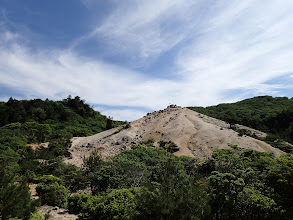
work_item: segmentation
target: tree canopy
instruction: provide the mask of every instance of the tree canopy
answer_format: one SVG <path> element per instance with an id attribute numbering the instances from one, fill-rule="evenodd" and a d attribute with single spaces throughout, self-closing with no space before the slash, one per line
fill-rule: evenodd
<path id="1" fill-rule="evenodd" d="M 220 104 L 215 106 L 203 107 L 189 107 L 190 109 L 209 116 L 223 120 L 231 124 L 241 124 L 265 132 L 269 134 L 268 141 L 273 145 L 287 152 L 292 152 L 292 147 L 287 146 L 282 142 L 276 139 L 283 139 L 293 144 L 293 98 L 290 99 L 286 97 L 276 97 L 274 98 L 270 96 L 260 96 L 234 103 L 224 104 Z"/>
<path id="2" fill-rule="evenodd" d="M 72 213 L 77 214 L 84 219 L 201 219 L 205 220 L 246 219 L 292 219 L 293 211 L 293 156 L 289 153 L 276 158 L 272 154 L 243 149 L 239 146 L 232 146 L 228 149 L 216 149 L 210 158 L 200 162 L 195 158 L 173 155 L 179 148 L 172 142 L 162 140 L 157 148 L 153 146 L 154 141 L 151 137 L 143 143 L 131 146 L 131 150 L 126 150 L 115 156 L 105 159 L 100 156 L 98 152 L 93 152 L 84 162 L 81 168 L 63 162 L 62 158 L 70 156 L 68 149 L 71 144 L 70 139 L 73 135 L 82 134 L 88 135 L 117 125 L 122 122 L 115 122 L 90 108 L 79 97 L 69 98 L 57 102 L 40 100 L 20 101 L 11 99 L 6 103 L 0 103 L 1 118 L 0 137 L 0 218 L 4 220 L 13 219 L 45 219 L 36 210 L 37 206 L 44 204 L 66 208 Z M 28 184 L 37 184 L 36 190 L 40 199 L 31 199 L 29 192 Z M 289 99 L 280 99 L 260 97 L 253 101 L 265 99 L 263 106 L 267 102 L 275 102 L 287 103 Z M 254 118 L 264 124 L 270 118 L 275 110 L 271 106 L 271 112 L 264 114 L 263 118 Z M 48 147 L 33 149 L 28 144 L 49 141 Z M 230 117 L 229 119 L 243 120 L 247 116 L 235 113 L 236 117 Z M 291 114 L 285 114 L 289 121 Z M 241 106 L 239 112 L 243 111 Z"/>

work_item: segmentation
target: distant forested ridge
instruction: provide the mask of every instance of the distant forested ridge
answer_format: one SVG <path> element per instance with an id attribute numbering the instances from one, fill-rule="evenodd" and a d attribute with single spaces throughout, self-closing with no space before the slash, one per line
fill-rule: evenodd
<path id="1" fill-rule="evenodd" d="M 188 107 L 193 110 L 209 116 L 223 120 L 229 122 L 241 124 L 256 129 L 263 131 L 267 133 L 276 138 L 281 138 L 293 144 L 293 98 L 290 99 L 286 97 L 276 97 L 274 98 L 270 96 L 260 96 L 229 104 L 220 104 L 216 106 L 205 107 Z"/>
<path id="2" fill-rule="evenodd" d="M 71 136 L 88 136 L 102 131 L 107 130 L 107 121 L 109 126 L 109 121 L 110 119 L 96 111 L 77 96 L 74 98 L 69 97 L 60 101 L 52 101 L 47 99 L 44 101 L 40 99 L 28 100 L 18 100 L 11 98 L 6 102 L 0 102 L 0 127 L 10 129 L 14 129 L 23 130 L 23 132 L 34 133 L 33 135 L 26 134 L 32 138 L 36 138 L 28 141 L 33 142 L 44 142 L 56 135 L 63 133 L 63 135 Z M 114 127 L 122 123 L 122 122 L 111 121 L 111 127 Z"/>

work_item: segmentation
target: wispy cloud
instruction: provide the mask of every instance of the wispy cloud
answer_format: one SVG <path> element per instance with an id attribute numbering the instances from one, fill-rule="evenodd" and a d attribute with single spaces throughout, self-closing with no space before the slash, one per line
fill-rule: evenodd
<path id="1" fill-rule="evenodd" d="M 200 1 L 188 1 L 177 0 L 171 1 L 167 0 L 157 1 L 149 0 L 151 1 L 130 1 L 116 2 L 113 12 L 107 17 L 105 19 L 103 23 L 98 25 L 93 31 L 81 37 L 77 44 L 93 38 L 99 41 L 106 43 L 113 54 L 123 54 L 129 57 L 135 57 L 138 59 L 144 59 L 156 57 L 172 48 L 184 39 L 196 24 L 196 22 L 192 14 L 198 12 L 190 9 L 196 9 L 195 5 L 199 4 Z M 90 4 L 87 0 L 85 4 Z"/>
<path id="2" fill-rule="evenodd" d="M 156 79 L 149 78 L 140 73 L 125 69 L 115 65 L 82 57 L 69 51 L 47 50 L 40 51 L 36 54 L 32 52 L 24 46 L 13 42 L 11 45 L 1 45 L 0 56 L 0 71 L 1 83 L 8 87 L 23 93 L 26 97 L 31 98 L 41 97 L 42 98 L 64 98 L 69 94 L 81 96 L 91 103 L 96 103 L 105 105 L 138 106 L 145 106 L 151 108 L 159 108 L 168 104 L 167 96 L 172 93 L 173 88 L 177 87 L 176 83 L 168 80 Z"/>
<path id="3" fill-rule="evenodd" d="M 293 30 L 290 28 L 293 24 L 293 16 L 291 12 L 293 8 L 293 4 L 285 1 L 267 1 L 265 5 L 252 1 L 220 1 L 226 4 L 218 6 L 223 10 L 218 10 L 216 15 L 209 18 L 210 20 L 209 24 L 204 31 L 202 36 L 181 50 L 177 58 L 177 63 L 182 67 L 182 71 L 185 77 L 188 77 L 195 86 L 199 86 L 202 82 L 206 82 L 208 86 L 204 87 L 202 92 L 219 94 L 227 89 L 246 88 L 256 88 L 261 84 L 275 77 L 285 75 L 293 69 L 293 65 L 291 61 L 293 59 L 292 44 Z"/>
<path id="4" fill-rule="evenodd" d="M 63 98 L 70 94 L 80 96 L 90 103 L 105 105 L 110 107 L 102 110 L 105 114 L 112 115 L 121 120 L 131 120 L 146 113 L 141 107 L 157 110 L 173 103 L 183 106 L 216 104 L 220 102 L 234 101 L 254 95 L 279 95 L 284 88 L 293 89 L 284 79 L 292 79 L 293 65 L 293 13 L 293 2 L 283 0 L 277 1 L 269 0 L 265 3 L 255 0 L 239 1 L 241 0 L 206 1 L 202 0 L 192 1 L 174 0 L 150 1 L 125 1 L 111 1 L 110 13 L 96 24 L 90 33 L 82 33 L 79 39 L 73 39 L 72 47 L 67 49 L 49 48 L 42 48 L 32 51 L 21 31 L 10 31 L 0 25 L 0 70 L 1 84 L 24 94 L 24 98 L 49 98 L 56 99 Z M 93 40 L 97 41 L 95 46 L 106 45 L 105 50 L 99 52 L 121 57 L 127 60 L 142 61 L 142 66 L 150 60 L 158 65 L 168 66 L 168 74 L 163 78 L 153 74 L 154 70 L 149 63 L 148 71 L 126 64 L 119 64 L 105 58 L 101 59 L 93 56 L 79 53 L 83 44 Z M 83 0 L 85 5 L 94 11 L 96 4 L 91 0 Z M 170 64 L 160 58 L 166 54 L 170 57 Z M 124 106 L 124 108 L 118 109 L 109 106 Z M 125 106 L 131 107 L 127 110 Z"/>

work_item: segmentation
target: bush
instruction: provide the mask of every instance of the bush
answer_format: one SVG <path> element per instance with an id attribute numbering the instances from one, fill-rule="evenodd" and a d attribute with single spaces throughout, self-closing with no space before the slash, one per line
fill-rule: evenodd
<path id="1" fill-rule="evenodd" d="M 97 197 L 87 194 L 73 194 L 68 200 L 68 207 L 69 213 L 74 214 L 78 214 L 84 212 L 85 212 L 87 205 L 88 207 L 87 203 L 91 200 L 95 200 L 93 199 Z"/>
<path id="2" fill-rule="evenodd" d="M 48 185 L 41 183 L 36 187 L 36 190 L 41 199 L 43 205 L 44 204 L 50 205 L 52 206 L 56 206 L 64 208 L 68 207 L 67 206 L 68 199 L 70 192 L 67 188 L 62 185 L 58 185 L 60 184 L 56 182 L 53 183 Z"/>
<path id="3" fill-rule="evenodd" d="M 150 138 L 146 140 L 142 143 L 148 147 L 153 147 L 154 142 L 155 142 L 154 138 Z"/>
<path id="4" fill-rule="evenodd" d="M 184 157 L 177 157 L 174 155 L 161 148 L 146 147 L 139 145 L 137 146 L 133 145 L 131 150 L 124 151 L 112 158 L 111 161 L 103 162 L 100 157 L 94 154 L 90 159 L 85 161 L 85 168 L 84 172 L 89 178 L 91 188 L 94 195 L 102 191 L 106 191 L 107 189 L 128 188 L 134 189 L 141 186 L 142 181 L 146 178 L 152 181 L 160 182 L 165 165 L 168 161 L 175 164 L 180 164 L 183 171 L 190 173 L 194 171 L 195 160 Z"/>
<path id="5" fill-rule="evenodd" d="M 135 207 L 134 196 L 129 189 L 116 189 L 112 190 L 109 190 L 105 193 L 101 195 L 97 196 L 88 195 L 84 194 L 77 194 L 70 197 L 68 207 L 70 213 L 76 214 L 81 213 L 84 218 L 91 219 L 130 219 L 133 214 Z"/>
<path id="6" fill-rule="evenodd" d="M 131 219 L 132 212 L 134 211 L 135 207 L 134 196 L 129 189 L 118 189 L 114 190 L 109 190 L 105 196 L 103 196 L 103 200 L 99 208 L 97 213 L 97 217 L 100 215 L 104 215 L 105 220 L 106 219 Z"/>
<path id="7" fill-rule="evenodd" d="M 179 148 L 178 147 L 174 142 L 170 141 L 165 141 L 161 140 L 160 142 L 159 140 L 159 146 L 163 148 L 169 152 L 172 153 L 179 151 Z"/>
<path id="8" fill-rule="evenodd" d="M 33 213 L 32 214 L 30 220 L 45 220 L 45 217 L 38 212 L 37 211 Z"/>
<path id="9" fill-rule="evenodd" d="M 52 175 L 44 175 L 35 179 L 38 183 L 41 183 L 46 185 L 51 184 L 56 182 L 57 183 L 61 185 L 63 185 L 63 181 L 59 178 Z"/>

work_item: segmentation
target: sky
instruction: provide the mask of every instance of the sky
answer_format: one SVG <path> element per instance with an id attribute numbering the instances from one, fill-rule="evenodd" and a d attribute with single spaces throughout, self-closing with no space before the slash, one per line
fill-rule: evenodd
<path id="1" fill-rule="evenodd" d="M 152 111 L 166 108 L 170 104 L 176 104 L 180 106 L 208 106 L 226 102 L 233 102 L 260 95 L 282 96 L 293 97 L 293 0 L 287 0 L 155 0 L 24 0 L 0 0 L 0 100 L 6 101 L 11 97 L 18 99 L 33 99 L 37 98 L 59 100 L 72 96 L 79 96 L 98 111 L 117 120 L 135 120 Z"/>

